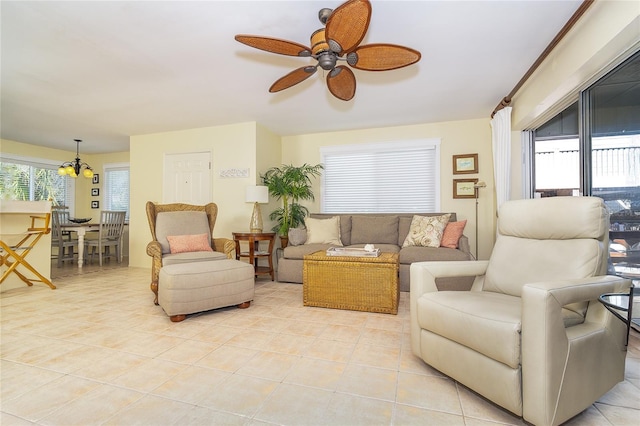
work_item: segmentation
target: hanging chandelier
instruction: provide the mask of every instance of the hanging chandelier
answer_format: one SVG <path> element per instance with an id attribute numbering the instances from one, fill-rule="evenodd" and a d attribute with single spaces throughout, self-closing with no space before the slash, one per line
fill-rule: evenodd
<path id="1" fill-rule="evenodd" d="M 77 144 L 76 156 L 75 160 L 70 162 L 66 162 L 61 165 L 58 170 L 58 174 L 63 176 L 68 175 L 76 179 L 80 174 L 81 169 L 83 168 L 82 173 L 85 178 L 92 178 L 94 174 L 91 167 L 86 163 L 81 162 L 79 155 L 79 143 L 83 141 L 79 139 L 73 139 Z"/>

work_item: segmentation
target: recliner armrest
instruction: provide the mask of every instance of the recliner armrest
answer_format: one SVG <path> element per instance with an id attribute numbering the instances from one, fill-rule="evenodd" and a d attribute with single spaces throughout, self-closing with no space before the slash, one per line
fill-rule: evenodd
<path id="1" fill-rule="evenodd" d="M 585 409 L 579 405 L 583 399 L 585 405 L 609 389 L 598 389 L 599 383 L 606 383 L 603 377 L 623 379 L 622 374 L 614 368 L 621 362 L 606 362 L 625 356 L 625 338 L 626 326 L 606 310 L 596 299 L 604 293 L 629 292 L 630 281 L 616 276 L 599 276 L 588 278 L 526 284 L 522 289 L 522 361 L 524 417 L 534 424 L 557 424 L 567 419 L 558 407 L 569 411 Z M 584 323 L 566 328 L 563 319 L 562 308 L 575 302 L 589 302 Z M 590 371 L 590 379 L 596 381 L 587 383 L 580 371 Z M 580 392 L 587 395 L 583 398 L 574 398 Z M 577 403 L 578 407 L 567 407 Z"/>

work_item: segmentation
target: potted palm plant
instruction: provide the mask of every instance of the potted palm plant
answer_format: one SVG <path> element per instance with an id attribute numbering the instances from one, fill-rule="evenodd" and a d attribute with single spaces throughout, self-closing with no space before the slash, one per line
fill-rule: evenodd
<path id="1" fill-rule="evenodd" d="M 308 209 L 298 202 L 302 200 L 315 200 L 312 188 L 312 178 L 319 176 L 323 168 L 322 164 L 310 165 L 305 163 L 301 166 L 285 165 L 268 169 L 261 177 L 264 185 L 268 187 L 270 195 L 277 199 L 282 201 L 282 206 L 271 212 L 269 218 L 277 224 L 271 229 L 280 236 L 282 247 L 286 246 L 288 242 L 288 232 L 290 228 L 294 228 L 304 223 L 304 219 L 308 213 Z"/>

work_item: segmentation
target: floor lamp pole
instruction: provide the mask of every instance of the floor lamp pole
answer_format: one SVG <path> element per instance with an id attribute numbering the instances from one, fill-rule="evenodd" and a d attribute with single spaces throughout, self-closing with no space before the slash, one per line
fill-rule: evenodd
<path id="1" fill-rule="evenodd" d="M 478 197 L 478 188 L 475 188 L 475 256 L 477 261 L 478 259 L 478 206 L 479 202 Z"/>
<path id="2" fill-rule="evenodd" d="M 479 181 L 474 184 L 475 196 L 475 257 L 478 261 L 478 227 L 479 229 L 478 222 L 478 215 L 479 193 L 479 189 L 486 187 L 486 183 L 483 181 Z"/>

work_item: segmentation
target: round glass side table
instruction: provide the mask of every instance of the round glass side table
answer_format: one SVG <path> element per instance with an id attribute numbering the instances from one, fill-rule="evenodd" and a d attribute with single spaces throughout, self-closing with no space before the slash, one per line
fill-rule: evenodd
<path id="1" fill-rule="evenodd" d="M 628 344 L 630 329 L 632 328 L 636 331 L 640 332 L 640 318 L 633 318 L 634 297 L 640 299 L 640 287 L 637 286 L 638 282 L 638 279 L 633 279 L 628 293 L 610 293 L 604 294 L 599 297 L 599 301 L 615 316 L 626 324 L 627 328 L 626 344 Z"/>

